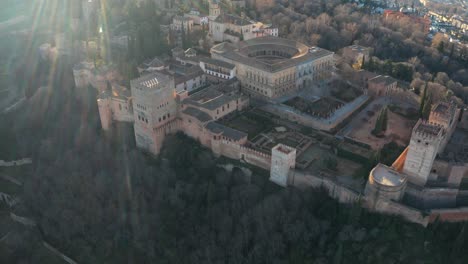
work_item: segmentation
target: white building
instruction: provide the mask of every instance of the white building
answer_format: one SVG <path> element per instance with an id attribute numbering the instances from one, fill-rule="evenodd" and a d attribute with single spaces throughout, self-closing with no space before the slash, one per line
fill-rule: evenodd
<path id="1" fill-rule="evenodd" d="M 236 65 L 224 61 L 208 58 L 201 58 L 200 61 L 200 67 L 211 81 L 218 82 L 232 79 L 236 77 Z"/>

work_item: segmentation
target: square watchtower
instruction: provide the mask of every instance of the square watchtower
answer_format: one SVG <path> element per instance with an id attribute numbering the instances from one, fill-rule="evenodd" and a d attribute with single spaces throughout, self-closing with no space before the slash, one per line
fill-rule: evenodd
<path id="1" fill-rule="evenodd" d="M 416 184 L 420 186 L 424 186 L 428 179 L 443 138 L 444 129 L 441 125 L 421 120 L 420 119 L 413 129 L 407 155 L 403 169 L 403 172 L 408 175 L 408 180 L 412 183 Z"/>
<path id="2" fill-rule="evenodd" d="M 286 187 L 288 183 L 289 176 L 295 167 L 296 157 L 296 149 L 283 144 L 279 144 L 272 149 L 271 169 L 270 174 L 270 180 L 279 185 Z"/>

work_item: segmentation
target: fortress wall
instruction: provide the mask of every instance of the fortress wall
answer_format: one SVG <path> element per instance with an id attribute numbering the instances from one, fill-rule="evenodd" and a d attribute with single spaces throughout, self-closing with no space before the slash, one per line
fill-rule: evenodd
<path id="1" fill-rule="evenodd" d="M 408 186 L 406 190 L 406 197 L 408 201 L 413 201 L 414 205 L 422 206 L 424 208 L 429 209 L 436 208 L 440 208 L 455 207 L 458 193 L 458 189 L 442 188 L 430 188 L 418 189 Z"/>
<path id="2" fill-rule="evenodd" d="M 216 154 L 221 155 L 232 159 L 239 160 L 241 159 L 240 146 L 240 145 L 230 142 L 223 140 L 218 140 L 216 141 L 219 146 L 218 151 L 220 151 Z"/>
<path id="3" fill-rule="evenodd" d="M 468 207 L 460 207 L 462 208 L 446 209 L 439 209 L 431 210 L 429 217 L 429 222 L 433 222 L 437 220 L 444 222 L 455 222 L 468 221 Z"/>
<path id="4" fill-rule="evenodd" d="M 360 199 L 361 195 L 359 193 L 352 190 L 333 181 L 333 180 L 322 177 L 316 176 L 309 174 L 304 174 L 303 172 L 295 170 L 292 177 L 290 179 L 290 184 L 294 185 L 298 187 L 302 188 L 306 186 L 316 188 L 323 188 L 327 192 L 329 196 L 337 200 L 342 203 L 352 203 L 356 202 Z"/>
<path id="5" fill-rule="evenodd" d="M 243 154 L 244 155 L 244 159 L 247 163 L 260 167 L 264 169 L 270 170 L 271 166 L 271 155 L 260 152 L 246 147 L 241 146 L 240 150 L 241 152 L 241 159 Z"/>
<path id="6" fill-rule="evenodd" d="M 243 159 L 245 161 L 250 164 L 264 169 L 269 170 L 271 166 L 271 155 L 260 152 L 247 147 L 241 146 L 240 144 L 223 140 L 217 140 L 212 142 L 212 149 L 217 155 L 221 155 L 229 158 L 239 160 Z"/>
<path id="7" fill-rule="evenodd" d="M 153 134 L 153 139 L 155 143 L 156 151 L 155 155 L 156 153 L 157 155 L 160 151 L 166 136 L 166 135 L 171 134 L 173 134 L 181 130 L 182 126 L 182 121 L 179 119 L 174 119 L 165 124 L 160 127 L 156 128 L 152 134 Z"/>
<path id="8" fill-rule="evenodd" d="M 380 213 L 400 216 L 409 221 L 415 223 L 420 224 L 426 227 L 429 222 L 429 217 L 423 215 L 421 211 L 418 210 L 393 201 L 378 199 L 373 209 L 373 210 Z"/>
<path id="9" fill-rule="evenodd" d="M 453 121 L 451 125 L 450 123 L 449 126 L 447 129 L 446 134 L 441 143 L 439 149 L 439 154 L 444 152 L 446 146 L 451 138 L 457 127 L 458 123 L 459 116 L 461 111 L 460 109 L 456 109 L 453 117 Z M 445 121 L 448 123 L 451 121 L 449 120 Z M 444 121 L 438 121 L 442 123 Z"/>
<path id="10" fill-rule="evenodd" d="M 448 177 L 448 182 L 449 186 L 457 188 L 460 186 L 462 179 L 468 176 L 468 164 L 461 164 L 459 165 L 455 165 L 451 167 L 451 169 L 450 173 Z"/>
<path id="11" fill-rule="evenodd" d="M 325 178 L 304 173 L 300 171 L 295 171 L 292 181 L 292 184 L 298 187 L 310 186 L 316 188 L 322 188 L 327 192 L 329 196 L 337 200 L 341 203 L 352 203 L 357 202 L 362 198 L 364 202 L 364 206 L 370 210 L 385 214 L 401 216 L 408 221 L 420 224 L 426 227 L 429 222 L 429 218 L 423 215 L 421 211 L 390 200 L 380 200 L 376 201 L 375 206 L 371 206 L 370 201 L 359 193 L 352 190 L 330 179 Z M 467 209 L 467 217 L 468 215 L 468 207 Z"/>
<path id="12" fill-rule="evenodd" d="M 133 111 L 130 110 L 130 104 L 127 102 L 123 100 L 117 99 L 112 98 L 111 101 L 113 117 L 113 120 L 121 122 L 134 122 L 134 116 Z M 122 108 L 122 110 L 120 110 L 119 104 Z"/>

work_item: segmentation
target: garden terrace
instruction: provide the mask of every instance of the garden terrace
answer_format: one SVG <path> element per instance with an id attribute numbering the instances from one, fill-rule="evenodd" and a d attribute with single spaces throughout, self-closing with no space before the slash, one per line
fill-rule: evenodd
<path id="1" fill-rule="evenodd" d="M 337 109 L 341 108 L 344 104 L 332 98 L 328 97 L 324 97 L 319 99 L 315 101 L 311 101 L 300 97 L 295 97 L 283 103 L 286 105 L 292 107 L 302 112 L 315 117 L 322 118 L 328 118 L 333 115 L 333 114 Z"/>

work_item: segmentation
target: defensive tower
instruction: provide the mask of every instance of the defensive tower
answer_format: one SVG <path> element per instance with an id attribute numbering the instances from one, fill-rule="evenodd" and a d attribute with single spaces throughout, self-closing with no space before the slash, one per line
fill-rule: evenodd
<path id="1" fill-rule="evenodd" d="M 406 159 L 402 172 L 408 175 L 408 181 L 421 186 L 425 185 L 431 172 L 432 167 L 440 147 L 443 137 L 444 130 L 442 126 L 438 124 L 425 121 L 419 120 L 413 129 L 412 135 L 408 149 L 408 153 Z"/>
<path id="2" fill-rule="evenodd" d="M 286 187 L 288 183 L 288 179 L 291 172 L 295 167 L 296 157 L 296 149 L 283 144 L 279 144 L 272 149 L 271 167 L 270 176 L 270 180 L 274 182 L 279 185 Z"/>

